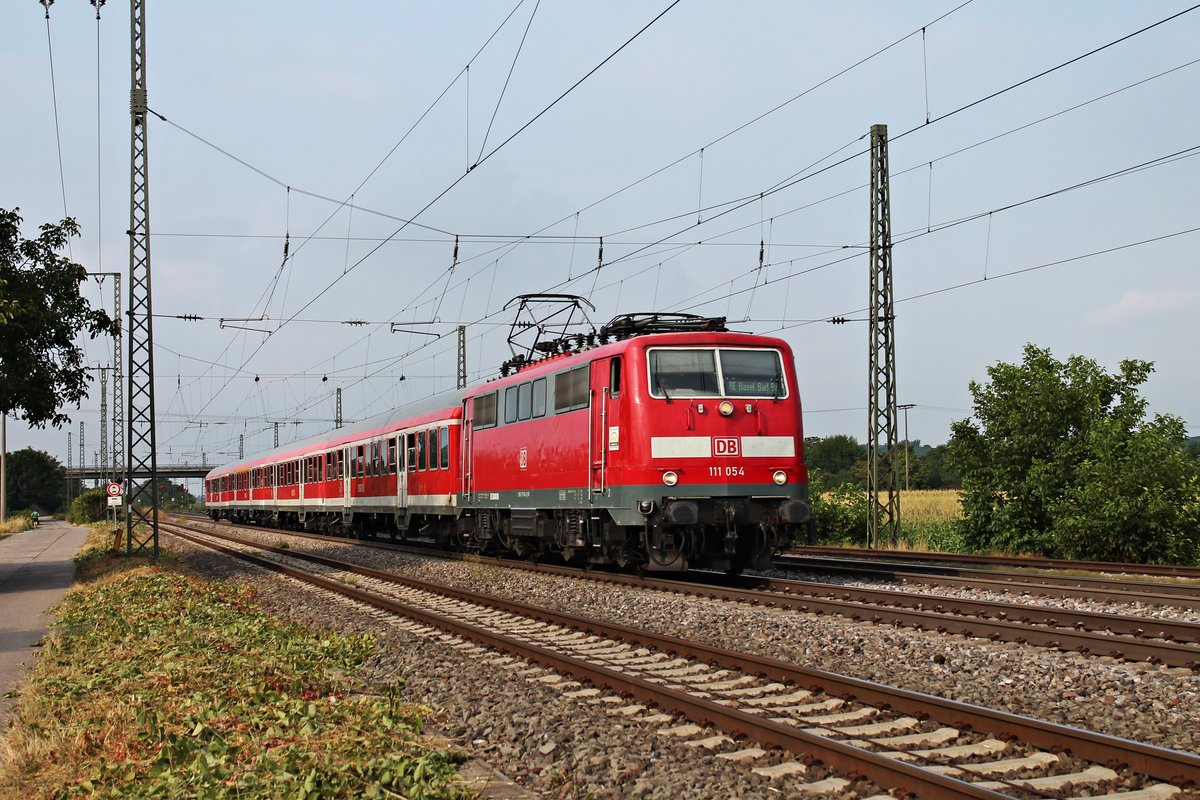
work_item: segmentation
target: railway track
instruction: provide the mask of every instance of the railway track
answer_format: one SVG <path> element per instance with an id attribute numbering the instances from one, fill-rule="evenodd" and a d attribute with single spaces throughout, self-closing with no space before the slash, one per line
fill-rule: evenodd
<path id="1" fill-rule="evenodd" d="M 911 552 L 883 550 L 864 550 L 856 548 L 807 546 L 795 553 L 801 555 L 848 559 L 861 559 L 890 562 L 977 565 L 987 567 L 1004 566 L 1036 570 L 1041 569 L 1096 572 L 1109 574 L 1157 576 L 1196 580 L 1200 581 L 1200 567 L 1180 565 L 1139 564 L 1116 562 L 1088 561 L 1027 557 L 1014 557 L 975 555 L 932 552 Z"/>
<path id="2" fill-rule="evenodd" d="M 691 573 L 685 578 L 666 577 L 650 578 L 497 558 L 482 559 L 512 568 L 741 603 L 775 606 L 807 613 L 840 615 L 850 620 L 1047 647 L 1063 651 L 1200 670 L 1200 624 L 1176 620 L 1042 607 L 1025 603 L 1009 603 L 803 581 L 743 576 L 734 579 L 715 573 Z M 368 546 L 414 550 L 445 557 L 444 553 L 421 547 L 366 541 Z M 318 540 L 331 540 L 319 534 L 287 532 L 291 535 Z"/>
<path id="3" fill-rule="evenodd" d="M 1024 572 L 1004 572 L 937 565 L 905 564 L 901 566 L 859 559 L 839 559 L 802 555 L 784 555 L 775 560 L 776 569 L 793 572 L 800 571 L 959 588 L 983 588 L 1004 593 L 1038 594 L 1055 597 L 1200 609 L 1200 584 L 1118 580 Z"/>
<path id="4" fill-rule="evenodd" d="M 529 675 L 577 702 L 603 704 L 649 729 L 714 751 L 718 758 L 745 762 L 763 777 L 802 776 L 815 771 L 814 758 L 840 772 L 807 785 L 806 792 L 873 791 L 862 780 L 927 797 L 1010 797 L 1075 796 L 1074 791 L 1121 798 L 1197 796 L 1177 788 L 1200 775 L 1200 757 L 965 704 L 773 660 L 405 578 L 332 559 L 242 541 L 236 537 L 166 525 L 167 531 L 332 591 L 488 648 L 477 653 L 504 668 L 529 669 L 507 659 L 518 658 L 553 672 Z M 781 747 L 796 759 L 754 767 L 767 753 L 762 747 Z M 733 740 L 747 736 L 755 746 Z"/>

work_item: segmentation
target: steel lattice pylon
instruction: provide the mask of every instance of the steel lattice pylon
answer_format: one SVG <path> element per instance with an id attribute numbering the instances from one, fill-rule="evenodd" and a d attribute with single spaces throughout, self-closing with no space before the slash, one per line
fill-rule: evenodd
<path id="1" fill-rule="evenodd" d="M 159 553 L 158 496 L 153 369 L 150 242 L 145 25 L 145 0 L 131 0 L 131 168 L 129 237 L 130 247 L 128 331 L 129 341 L 128 368 L 128 474 L 143 472 L 151 477 L 138 485 L 130 478 L 128 491 L 127 550 L 128 554 L 140 554 L 149 550 L 155 558 Z"/>
<path id="2" fill-rule="evenodd" d="M 108 371 L 107 367 L 99 367 L 101 396 L 100 415 L 100 465 L 104 474 L 104 482 L 106 483 L 111 480 L 111 476 L 108 472 L 109 465 L 108 456 Z"/>
<path id="3" fill-rule="evenodd" d="M 871 194 L 869 339 L 868 490 L 869 510 L 867 547 L 895 543 L 900 521 L 899 485 L 896 459 L 897 421 L 894 330 L 889 189 L 886 124 L 871 127 Z"/>
<path id="4" fill-rule="evenodd" d="M 118 328 L 113 341 L 113 368 L 114 372 L 113 391 L 112 471 L 114 481 L 126 485 L 125 467 L 124 396 L 122 383 L 124 378 L 122 336 L 124 328 L 121 318 L 121 273 L 111 273 L 114 280 L 114 318 Z"/>

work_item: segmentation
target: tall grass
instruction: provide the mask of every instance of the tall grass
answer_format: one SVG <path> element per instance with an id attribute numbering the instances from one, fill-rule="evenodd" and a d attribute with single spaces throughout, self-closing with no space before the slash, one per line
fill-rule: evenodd
<path id="1" fill-rule="evenodd" d="M 31 529 L 32 525 L 31 519 L 27 516 L 22 514 L 11 515 L 4 521 L 0 523 L 0 538 Z"/>
<path id="2" fill-rule="evenodd" d="M 910 490 L 901 494 L 901 528 L 897 549 L 951 552 L 964 552 L 964 546 L 957 523 L 963 518 L 958 490 Z"/>

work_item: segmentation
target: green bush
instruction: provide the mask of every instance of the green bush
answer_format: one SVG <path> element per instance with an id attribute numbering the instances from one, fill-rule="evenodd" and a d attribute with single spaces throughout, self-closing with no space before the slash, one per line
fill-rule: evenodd
<path id="1" fill-rule="evenodd" d="M 868 515 L 868 504 L 865 490 L 853 484 L 844 484 L 831 490 L 825 490 L 826 475 L 815 470 L 809 473 L 809 493 L 817 539 L 822 543 L 866 545 Z"/>
<path id="2" fill-rule="evenodd" d="M 107 494 L 105 488 L 94 488 L 85 491 L 80 495 L 72 500 L 67 517 L 68 521 L 78 524 L 84 524 L 104 520 L 107 509 Z"/>

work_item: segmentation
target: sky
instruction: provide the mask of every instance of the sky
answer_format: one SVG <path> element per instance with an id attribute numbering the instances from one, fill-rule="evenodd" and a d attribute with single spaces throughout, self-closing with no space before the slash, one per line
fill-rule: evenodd
<path id="1" fill-rule="evenodd" d="M 795 349 L 807 434 L 867 436 L 870 126 L 888 126 L 898 403 L 908 404 L 907 437 L 937 445 L 971 412 L 970 381 L 985 381 L 991 364 L 1019 362 L 1026 343 L 1092 359 L 1112 371 L 1127 357 L 1153 361 L 1156 370 L 1143 388 L 1150 412 L 1180 415 L 1192 436 L 1200 433 L 1200 373 L 1197 369 L 1200 148 L 1200 12 L 1181 2 L 717 2 L 713 0 L 460 2 L 146 3 L 155 393 L 159 462 L 216 464 L 273 447 L 276 422 L 282 443 L 333 428 L 338 387 L 346 421 L 360 419 L 456 386 L 457 325 L 467 325 L 469 381 L 493 378 L 509 353 L 510 298 L 527 292 L 573 293 L 591 299 L 597 326 L 619 313 L 658 310 L 728 317 L 732 329 L 781 336 Z M 20 207 L 26 235 L 69 214 L 83 227 L 70 255 L 93 272 L 129 272 L 129 6 L 65 0 L 46 10 L 35 0 L 0 0 L 0 69 L 5 115 L 0 130 L 0 208 Z M 9 419 L 8 448 L 41 448 L 67 463 L 67 433 L 84 423 L 89 464 L 100 442 L 100 390 L 96 384 L 68 428 L 36 430 Z M 109 278 L 82 287 L 94 304 L 112 310 L 114 286 Z M 84 341 L 89 365 L 112 364 L 111 341 Z"/>

